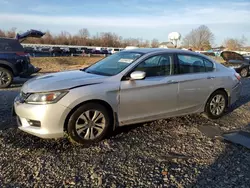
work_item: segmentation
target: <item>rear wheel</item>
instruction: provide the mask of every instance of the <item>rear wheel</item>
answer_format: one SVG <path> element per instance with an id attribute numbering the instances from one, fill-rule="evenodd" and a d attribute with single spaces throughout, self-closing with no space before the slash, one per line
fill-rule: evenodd
<path id="1" fill-rule="evenodd" d="M 0 88 L 6 88 L 10 86 L 13 80 L 13 76 L 12 72 L 7 69 L 0 67 Z"/>
<path id="2" fill-rule="evenodd" d="M 208 118 L 213 119 L 217 119 L 221 117 L 224 113 L 226 109 L 228 102 L 228 98 L 227 94 L 223 91 L 215 91 L 210 97 L 207 102 L 205 108 L 205 113 Z"/>
<path id="3" fill-rule="evenodd" d="M 99 104 L 95 103 L 88 103 L 84 105 L 79 107 L 71 116 L 69 120 L 68 126 L 67 128 L 68 134 L 72 140 L 78 143 L 83 144 L 91 144 L 99 141 L 103 139 L 108 131 L 109 126 L 111 122 L 111 119 L 108 112 L 105 107 Z"/>
<path id="4" fill-rule="evenodd" d="M 248 76 L 248 69 L 247 68 L 243 68 L 240 72 L 241 77 L 245 78 L 246 77 Z"/>

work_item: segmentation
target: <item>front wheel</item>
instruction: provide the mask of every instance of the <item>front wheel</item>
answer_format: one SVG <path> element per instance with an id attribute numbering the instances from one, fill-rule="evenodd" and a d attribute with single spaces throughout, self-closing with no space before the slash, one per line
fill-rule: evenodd
<path id="1" fill-rule="evenodd" d="M 217 91 L 213 93 L 208 100 L 205 107 L 205 113 L 208 118 L 213 119 L 217 119 L 221 117 L 224 113 L 228 103 L 228 99 L 227 94 L 223 91 Z"/>
<path id="2" fill-rule="evenodd" d="M 13 80 L 13 74 L 8 70 L 4 68 L 0 67 L 0 88 L 6 88 L 10 86 Z"/>
<path id="3" fill-rule="evenodd" d="M 103 139 L 108 131 L 109 126 L 111 122 L 111 119 L 108 112 L 105 107 L 99 104 L 95 103 L 88 103 L 79 107 L 70 117 L 67 129 L 69 137 L 74 141 L 81 144 L 91 144 L 99 141 Z"/>

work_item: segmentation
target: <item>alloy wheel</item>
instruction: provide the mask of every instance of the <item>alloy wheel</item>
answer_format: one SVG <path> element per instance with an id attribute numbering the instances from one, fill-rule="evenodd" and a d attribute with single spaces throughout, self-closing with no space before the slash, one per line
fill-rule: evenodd
<path id="1" fill-rule="evenodd" d="M 98 137 L 104 130 L 106 121 L 105 118 L 104 114 L 97 110 L 88 110 L 80 115 L 76 122 L 75 127 L 77 134 L 82 138 L 86 140 L 92 140 Z"/>
<path id="2" fill-rule="evenodd" d="M 210 110 L 213 115 L 218 116 L 222 114 L 224 112 L 226 104 L 226 101 L 223 95 L 219 94 L 216 94 L 218 95 L 215 95 L 212 99 L 210 103 Z"/>
<path id="3" fill-rule="evenodd" d="M 242 69 L 240 73 L 241 77 L 247 77 L 248 73 L 248 71 L 245 67 L 244 69 Z"/>
<path id="4" fill-rule="evenodd" d="M 0 85 L 7 85 L 10 80 L 10 79 L 9 75 L 5 72 L 4 71 L 0 71 Z"/>

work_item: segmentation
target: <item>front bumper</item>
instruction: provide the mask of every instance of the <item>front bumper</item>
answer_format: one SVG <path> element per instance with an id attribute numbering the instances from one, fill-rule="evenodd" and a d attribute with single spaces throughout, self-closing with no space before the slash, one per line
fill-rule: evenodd
<path id="1" fill-rule="evenodd" d="M 22 103 L 21 104 L 16 97 L 14 104 L 13 111 L 13 115 L 17 116 L 16 117 L 19 129 L 23 131 L 38 137 L 43 138 L 59 138 L 63 137 L 64 133 L 64 123 L 68 114 L 69 114 L 70 110 L 70 109 L 57 103 L 53 104 L 43 105 L 34 105 L 30 104 Z M 29 122 L 31 121 L 40 122 L 40 126 L 34 126 Z"/>

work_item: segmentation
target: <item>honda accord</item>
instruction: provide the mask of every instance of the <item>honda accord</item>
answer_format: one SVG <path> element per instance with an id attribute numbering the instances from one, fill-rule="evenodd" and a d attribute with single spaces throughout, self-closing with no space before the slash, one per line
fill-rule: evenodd
<path id="1" fill-rule="evenodd" d="M 228 68 L 204 55 L 189 51 L 173 49 L 149 48 L 139 48 L 135 49 L 122 51 L 105 58 L 86 68 L 79 70 L 61 72 L 43 75 L 31 79 L 24 84 L 19 95 L 15 99 L 13 113 L 16 117 L 20 129 L 33 135 L 43 138 L 56 138 L 63 137 L 65 132 L 73 141 L 84 144 L 89 144 L 100 141 L 109 132 L 120 126 L 156 120 L 175 116 L 179 116 L 196 113 L 204 113 L 208 118 L 215 119 L 221 117 L 224 113 L 227 107 L 234 103 L 240 97 L 241 86 L 240 75 L 233 69 Z"/>

